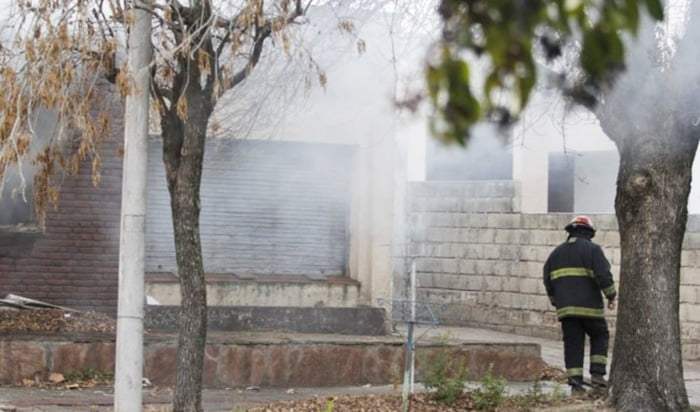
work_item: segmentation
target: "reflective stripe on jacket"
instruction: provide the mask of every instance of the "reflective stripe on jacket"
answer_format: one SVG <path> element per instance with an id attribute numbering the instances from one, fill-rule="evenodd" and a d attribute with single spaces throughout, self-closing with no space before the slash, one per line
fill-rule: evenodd
<path id="1" fill-rule="evenodd" d="M 608 299 L 613 299 L 617 296 L 609 262 L 605 257 L 600 246 L 594 243 L 585 237 L 574 234 L 552 252 L 544 265 L 543 272 L 544 284 L 551 303 L 556 306 L 558 319 L 573 317 L 604 318 L 604 306 L 601 292 Z"/>

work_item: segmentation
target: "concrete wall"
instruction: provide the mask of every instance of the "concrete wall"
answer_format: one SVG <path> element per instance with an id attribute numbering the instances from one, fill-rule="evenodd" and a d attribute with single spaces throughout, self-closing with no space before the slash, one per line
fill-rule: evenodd
<path id="1" fill-rule="evenodd" d="M 615 151 L 604 151 L 598 152 L 590 151 L 576 154 L 574 165 L 574 213 L 583 213 L 588 214 L 595 213 L 614 214 L 614 206 L 617 184 L 617 174 L 619 167 L 619 154 Z"/>
<path id="2" fill-rule="evenodd" d="M 358 305 L 358 297 L 361 284 L 345 276 L 328 277 L 314 279 L 304 276 L 253 276 L 246 278 L 231 274 L 224 275 L 207 275 L 207 305 L 212 306 L 254 306 L 277 307 L 354 307 Z M 152 298 L 160 305 L 172 305 L 179 306 L 181 302 L 180 288 L 178 279 L 173 274 L 157 273 L 148 273 L 146 277 L 145 293 Z"/>
<path id="3" fill-rule="evenodd" d="M 520 181 L 522 212 L 527 213 L 547 213 L 549 153 L 564 153 L 575 165 L 575 199 L 573 213 L 614 213 L 614 200 L 618 158 L 616 146 L 602 130 L 596 117 L 584 108 L 570 108 L 555 91 L 550 90 L 535 94 L 513 131 L 511 142 L 513 153 L 513 179 Z M 700 214 L 700 170 L 700 161 L 693 164 L 693 178 L 688 206 L 690 213 Z M 602 152 L 608 152 L 597 161 L 592 159 Z"/>
<path id="4" fill-rule="evenodd" d="M 416 261 L 419 299 L 448 304 L 440 319 L 444 324 L 479 326 L 534 336 L 559 337 L 559 326 L 542 284 L 542 267 L 553 247 L 565 240 L 566 234 L 562 229 L 571 218 L 571 214 L 523 214 L 509 206 L 507 195 L 516 193 L 517 182 L 457 182 L 453 183 L 413 183 L 410 187 L 410 257 Z M 700 231 L 700 215 L 690 215 L 682 259 L 681 278 L 682 283 L 680 310 L 684 356 L 689 359 L 700 359 Z M 620 260 L 619 237 L 615 215 L 591 215 L 598 229 L 595 241 L 601 245 L 612 266 L 613 275 L 618 281 Z M 614 331 L 615 312 L 608 314 L 609 324 Z"/>
<path id="5" fill-rule="evenodd" d="M 357 37 L 345 35 L 337 30 L 337 16 L 322 7 L 310 9 L 311 24 L 302 28 L 305 44 L 324 71 L 328 82 L 322 87 L 316 84 L 317 74 L 294 72 L 286 55 L 267 68 L 258 68 L 244 84 L 230 95 L 231 101 L 221 103 L 215 117 L 225 119 L 225 111 L 264 96 L 260 87 L 275 85 L 274 95 L 288 93 L 285 98 L 267 102 L 261 107 L 258 122 L 247 138 L 351 145 L 355 152 L 351 175 L 347 276 L 361 284 L 357 298 L 360 304 L 375 305 L 378 298 L 389 298 L 392 293 L 392 271 L 396 264 L 395 257 L 396 237 L 401 237 L 396 216 L 404 216 L 400 211 L 405 174 L 404 147 L 408 139 L 425 135 L 427 130 L 424 117 L 401 116 L 396 106 L 397 90 L 412 72 L 422 73 L 421 60 L 430 38 L 419 36 L 426 28 L 414 29 L 416 33 L 398 33 L 403 22 L 400 15 L 390 16 L 381 13 L 365 16 L 358 10 L 353 19 L 357 24 Z M 358 54 L 356 41 L 361 38 L 367 46 L 365 52 Z M 310 76 L 312 87 L 302 93 L 304 76 Z M 396 19 L 396 28 L 389 24 Z"/>
<path id="6" fill-rule="evenodd" d="M 503 131 L 492 125 L 480 124 L 475 126 L 467 145 L 463 147 L 455 144 L 447 145 L 435 139 L 428 139 L 426 146 L 426 181 L 441 181 L 508 180 L 512 178 L 513 156 L 511 147 L 505 143 L 507 138 L 503 135 Z"/>

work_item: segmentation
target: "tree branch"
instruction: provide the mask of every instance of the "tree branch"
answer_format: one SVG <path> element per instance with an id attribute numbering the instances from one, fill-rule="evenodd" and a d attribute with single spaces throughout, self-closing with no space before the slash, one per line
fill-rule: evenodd
<path id="1" fill-rule="evenodd" d="M 311 0 L 307 3 L 306 7 L 302 7 L 301 0 L 295 0 L 295 9 L 286 16 L 280 16 L 276 18 L 267 20 L 261 25 L 256 28 L 252 52 L 244 68 L 235 73 L 227 82 L 223 83 L 215 98 L 218 99 L 227 91 L 238 85 L 245 80 L 256 66 L 261 56 L 265 40 L 278 28 L 291 24 L 297 18 L 305 14 L 311 4 Z"/>
<path id="2" fill-rule="evenodd" d="M 184 38 L 184 31 L 185 33 L 184 24 L 182 19 L 168 21 L 162 16 L 154 12 L 153 14 L 163 27 L 168 27 L 173 34 L 176 43 L 181 43 Z M 154 10 L 157 9 L 165 13 L 166 9 L 165 5 L 155 4 L 153 6 Z"/>
<path id="3" fill-rule="evenodd" d="M 219 44 L 217 48 L 216 47 L 216 52 L 215 54 L 217 57 L 222 55 L 224 47 L 227 45 L 231 38 L 231 36 L 232 30 L 227 30 L 225 36 L 221 39 Z"/>
<path id="4" fill-rule="evenodd" d="M 173 94 L 171 89 L 161 87 L 157 85 L 155 81 L 151 81 L 151 92 L 152 96 L 158 100 L 159 104 L 167 108 L 168 107 L 167 100 L 172 102 L 172 98 Z"/>

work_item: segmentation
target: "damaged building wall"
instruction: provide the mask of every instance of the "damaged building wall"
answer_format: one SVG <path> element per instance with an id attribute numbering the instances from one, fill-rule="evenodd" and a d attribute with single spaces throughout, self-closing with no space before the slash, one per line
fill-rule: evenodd
<path id="1" fill-rule="evenodd" d="M 560 329 L 542 283 L 542 267 L 551 250 L 567 238 L 563 228 L 571 220 L 572 214 L 529 214 L 519 212 L 516 200 L 517 182 L 412 182 L 409 188 L 410 258 L 416 263 L 419 300 L 446 303 L 446 308 L 439 318 L 443 324 L 485 327 L 532 336 L 558 337 Z M 680 313 L 684 358 L 700 360 L 700 236 L 700 215 L 690 215 L 688 222 L 681 267 Z M 620 249 L 616 218 L 611 213 L 592 216 L 598 230 L 594 241 L 601 245 L 611 264 L 615 280 L 619 280 Z M 611 330 L 615 329 L 615 312 L 607 313 Z"/>
<path id="2" fill-rule="evenodd" d="M 118 283 L 118 256 L 121 195 L 122 158 L 117 154 L 123 135 L 123 117 L 118 99 L 114 96 L 102 101 L 109 104 L 114 115 L 112 119 L 112 136 L 103 143 L 101 150 L 100 182 L 98 186 L 93 186 L 91 159 L 84 159 L 77 175 L 63 178 L 60 189 L 60 197 L 58 208 L 49 207 L 43 227 L 39 227 L 36 222 L 3 228 L 0 232 L 0 296 L 12 293 L 81 310 L 95 310 L 110 313 L 116 312 Z"/>
<path id="3" fill-rule="evenodd" d="M 394 105 L 387 92 L 393 88 L 391 65 L 382 52 L 389 44 L 387 38 L 360 57 L 352 47 L 328 72 L 329 82 L 325 90 L 313 90 L 284 107 L 274 106 L 281 121 L 250 125 L 255 129 L 238 141 L 248 156 L 242 160 L 240 152 L 231 153 L 233 133 L 217 137 L 207 145 L 202 196 L 202 235 L 206 271 L 210 282 L 210 304 L 236 304 L 292 306 L 340 306 L 373 305 L 379 297 L 388 298 L 391 293 L 395 186 L 403 181 L 396 170 L 400 162 L 396 153 L 399 137 L 406 138 L 407 132 L 397 123 Z M 113 115 L 114 147 L 105 147 L 101 169 L 102 181 L 97 188 L 92 187 L 89 164 L 78 176 L 65 179 L 59 209 L 49 211 L 44 232 L 27 235 L 8 232 L 1 235 L 0 260 L 0 296 L 10 292 L 64 306 L 115 313 L 117 298 L 119 217 L 122 159 L 116 155 L 116 146 L 123 136 L 122 113 Z M 150 176 L 161 187 L 149 186 L 146 257 L 148 292 L 164 303 L 179 304 L 168 194 L 161 173 Z M 153 144 L 149 173 L 162 168 L 162 152 Z M 300 147 L 320 149 L 312 156 L 299 156 Z M 308 181 L 308 174 L 317 176 L 316 181 Z M 314 172 L 299 176 L 306 168 Z M 160 296 L 153 289 L 162 286 Z M 264 158 L 263 153 L 278 153 Z"/>

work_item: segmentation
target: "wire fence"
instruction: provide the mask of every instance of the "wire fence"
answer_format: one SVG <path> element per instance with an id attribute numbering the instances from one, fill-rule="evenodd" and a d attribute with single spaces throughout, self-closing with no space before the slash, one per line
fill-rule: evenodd
<path id="1" fill-rule="evenodd" d="M 443 303 L 424 301 L 415 301 L 407 299 L 383 299 L 379 298 L 378 304 L 386 309 L 392 321 L 408 323 L 406 322 L 411 322 L 419 324 L 425 324 L 438 325 L 446 308 L 447 304 Z"/>

